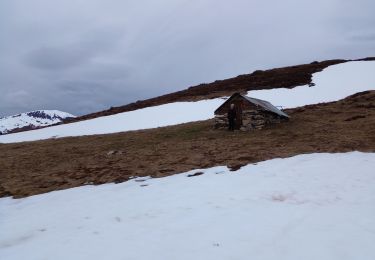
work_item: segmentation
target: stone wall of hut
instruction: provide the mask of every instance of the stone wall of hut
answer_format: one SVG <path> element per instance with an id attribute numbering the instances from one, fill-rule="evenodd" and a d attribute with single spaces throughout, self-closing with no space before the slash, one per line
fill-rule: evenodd
<path id="1" fill-rule="evenodd" d="M 286 119 L 284 119 L 276 114 L 266 111 L 259 109 L 247 109 L 242 111 L 242 125 L 240 130 L 245 131 L 249 131 L 257 129 L 261 129 L 267 126 L 267 125 L 279 123 Z M 229 125 L 228 120 L 226 112 L 225 114 L 219 114 L 215 115 L 215 129 L 227 129 Z"/>
<path id="2" fill-rule="evenodd" d="M 271 124 L 275 124 L 287 120 L 287 119 L 276 114 L 265 110 L 263 108 L 252 103 L 240 96 L 237 96 L 230 101 L 223 104 L 215 113 L 215 129 L 227 129 L 229 125 L 227 117 L 227 113 L 230 107 L 230 104 L 233 103 L 237 109 L 237 113 L 241 116 L 237 116 L 237 120 L 242 120 L 240 130 L 244 131 L 248 131 L 257 129 L 261 129 Z"/>

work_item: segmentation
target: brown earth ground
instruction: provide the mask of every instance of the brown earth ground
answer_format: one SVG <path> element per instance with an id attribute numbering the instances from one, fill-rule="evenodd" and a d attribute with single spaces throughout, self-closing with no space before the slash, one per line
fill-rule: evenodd
<path id="1" fill-rule="evenodd" d="M 354 151 L 375 152 L 375 91 L 366 91 L 336 102 L 311 105 L 286 111 L 291 117 L 290 121 L 261 130 L 249 132 L 231 132 L 213 129 L 213 120 L 190 123 L 180 125 L 147 130 L 127 132 L 115 134 L 68 138 L 11 144 L 0 144 L 0 197 L 8 196 L 21 197 L 84 185 L 126 181 L 133 176 L 145 176 L 160 177 L 195 169 L 227 164 L 231 169 L 237 169 L 243 165 L 274 158 L 283 158 L 305 153 L 324 152 L 332 153 Z"/>

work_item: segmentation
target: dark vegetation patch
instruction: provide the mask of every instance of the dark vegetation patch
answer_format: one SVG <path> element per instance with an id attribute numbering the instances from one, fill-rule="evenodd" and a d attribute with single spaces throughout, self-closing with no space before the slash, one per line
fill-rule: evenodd
<path id="1" fill-rule="evenodd" d="M 187 177 L 192 177 L 199 176 L 204 174 L 204 172 L 194 172 L 196 173 L 188 174 Z"/>
<path id="2" fill-rule="evenodd" d="M 354 120 L 366 118 L 366 116 L 364 115 L 358 115 L 350 117 L 346 119 L 344 120 L 346 121 L 353 121 Z"/>

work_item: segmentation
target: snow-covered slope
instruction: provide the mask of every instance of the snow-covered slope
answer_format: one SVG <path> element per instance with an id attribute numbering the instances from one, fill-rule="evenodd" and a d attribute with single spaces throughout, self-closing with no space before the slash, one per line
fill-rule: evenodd
<path id="1" fill-rule="evenodd" d="M 155 107 L 151 107 L 134 111 L 82 121 L 74 123 L 55 126 L 47 128 L 24 132 L 0 136 L 0 143 L 18 142 L 38 140 L 56 137 L 75 136 L 101 134 L 112 133 L 133 130 L 152 128 L 189 122 L 207 119 L 212 117 L 213 111 L 221 104 L 222 100 L 208 100 L 197 102 L 181 102 L 168 104 Z"/>
<path id="2" fill-rule="evenodd" d="M 19 114 L 11 116 L 5 117 L 0 118 L 0 134 L 5 134 L 15 129 L 19 128 L 28 127 L 33 128 L 41 126 L 45 126 L 61 122 L 64 118 L 76 117 L 68 113 L 56 110 L 38 110 Z"/>
<path id="3" fill-rule="evenodd" d="M 287 108 L 292 108 L 316 103 L 336 101 L 361 91 L 370 90 L 375 90 L 375 61 L 357 61 L 355 62 L 350 62 L 328 67 L 321 72 L 313 74 L 312 80 L 315 86 L 311 87 L 307 85 L 289 89 L 282 88 L 267 90 L 249 91 L 247 95 L 257 98 L 267 100 L 273 104 Z"/>
<path id="4" fill-rule="evenodd" d="M 133 130 L 152 128 L 189 122 L 208 119 L 213 117 L 213 112 L 224 100 L 220 99 L 205 100 L 196 102 L 180 102 L 167 104 L 93 119 L 69 124 L 56 126 L 48 128 L 3 136 L 0 136 L 0 142 L 5 143 L 39 140 L 55 137 L 76 136 L 112 133 Z M 316 85 L 313 87 L 303 86 L 290 89 L 277 89 L 262 91 L 250 91 L 249 96 L 265 99 L 277 106 L 282 106 L 288 108 L 310 104 L 333 101 L 341 99 L 349 95 L 362 91 L 375 89 L 375 61 L 360 61 L 356 62 L 349 62 L 329 67 L 321 72 L 313 74 L 313 81 Z"/>
<path id="5" fill-rule="evenodd" d="M 139 260 L 192 259 L 216 260 L 241 259 L 274 260 L 278 259 L 299 260 L 354 260 L 375 260 L 375 176 L 374 172 L 375 154 L 353 152 L 342 154 L 317 154 L 301 155 L 286 159 L 276 159 L 244 167 L 236 172 L 229 172 L 226 167 L 217 167 L 205 170 L 203 175 L 188 178 L 187 175 L 198 171 L 156 179 L 136 179 L 124 183 L 82 187 L 19 199 L 0 198 L 0 259 L 14 260 L 67 259 L 93 260 L 98 259 L 135 259 Z"/>

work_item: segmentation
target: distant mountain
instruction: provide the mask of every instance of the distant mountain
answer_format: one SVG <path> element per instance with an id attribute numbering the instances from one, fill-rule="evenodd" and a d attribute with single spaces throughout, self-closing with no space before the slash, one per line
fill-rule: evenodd
<path id="1" fill-rule="evenodd" d="M 36 110 L 38 111 L 33 111 L 5 117 L 0 118 L 0 134 L 5 134 L 34 129 L 54 124 L 61 122 L 65 119 L 75 118 L 75 116 L 71 114 L 64 112 L 56 110 Z"/>

